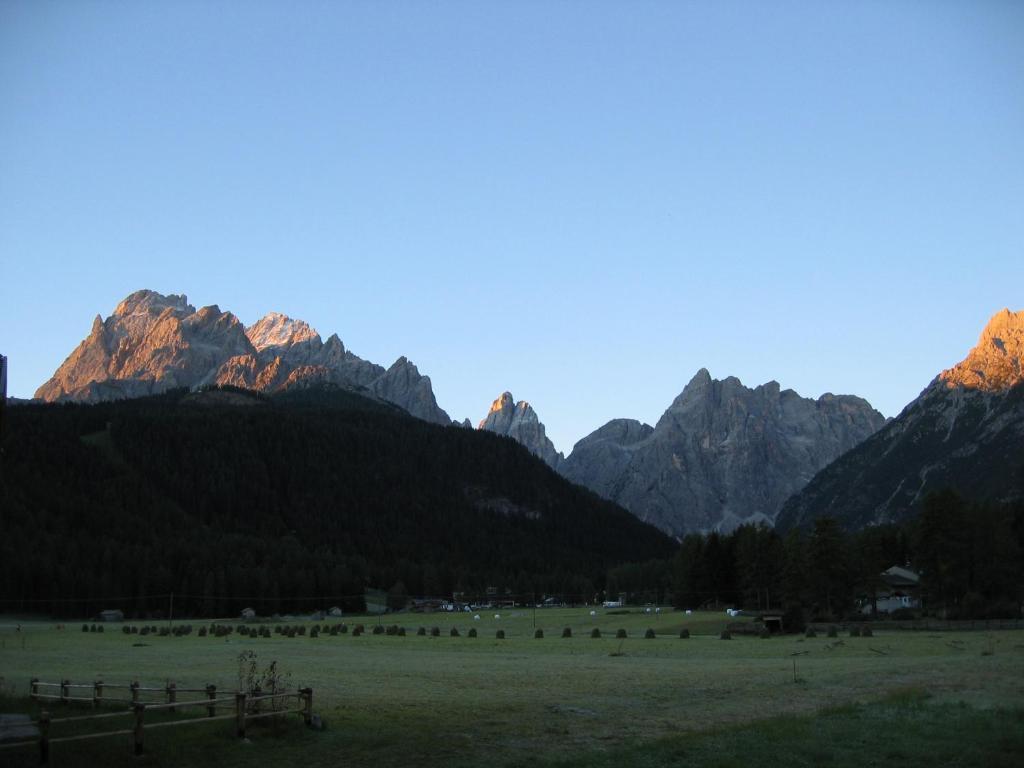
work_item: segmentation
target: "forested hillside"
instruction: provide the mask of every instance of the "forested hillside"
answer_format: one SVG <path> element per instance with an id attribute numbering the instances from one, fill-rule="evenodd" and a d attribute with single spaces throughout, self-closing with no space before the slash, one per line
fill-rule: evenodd
<path id="1" fill-rule="evenodd" d="M 0 480 L 0 608 L 81 615 L 114 604 L 140 614 L 164 609 L 167 593 L 175 592 L 176 611 L 226 616 L 249 604 L 266 613 L 339 604 L 357 608 L 367 586 L 417 595 L 447 595 L 454 591 L 592 594 L 602 587 L 607 570 L 619 563 L 671 556 L 674 542 L 619 507 L 561 478 L 516 442 L 484 432 L 425 423 L 389 405 L 338 390 L 307 390 L 268 397 L 228 389 L 195 394 L 180 391 L 145 399 L 93 405 L 29 405 L 7 409 Z"/>

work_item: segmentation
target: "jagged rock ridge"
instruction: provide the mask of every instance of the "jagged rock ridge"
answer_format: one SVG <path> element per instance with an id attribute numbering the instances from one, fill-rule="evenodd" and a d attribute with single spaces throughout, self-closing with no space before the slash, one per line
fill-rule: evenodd
<path id="1" fill-rule="evenodd" d="M 900 414 L 875 435 L 821 471 L 802 491 L 787 502 L 777 521 L 780 529 L 810 525 L 815 518 L 826 515 L 835 517 L 849 529 L 906 519 L 918 511 L 921 501 L 930 492 L 951 487 L 974 501 L 1012 502 L 1024 499 L 1024 415 L 1024 311 L 1014 313 L 1004 308 L 991 319 L 964 360 L 939 374 Z"/>
<path id="2" fill-rule="evenodd" d="M 694 531 L 727 530 L 746 522 L 773 522 L 785 500 L 810 480 L 814 473 L 878 430 L 886 419 L 861 398 L 826 394 L 816 400 L 804 398 L 773 381 L 750 390 L 733 376 L 718 382 L 702 368 L 653 427 L 630 419 L 616 419 L 579 441 L 559 469 L 565 476 L 626 507 L 643 520 L 677 536 Z"/>
<path id="3" fill-rule="evenodd" d="M 493 401 L 488 414 L 478 425 L 478 429 L 492 432 L 512 438 L 522 444 L 551 467 L 557 469 L 563 459 L 562 453 L 557 452 L 552 442 L 546 435 L 546 430 L 531 405 L 525 401 L 516 402 L 511 394 L 507 391 Z"/>
<path id="4" fill-rule="evenodd" d="M 93 402 L 153 394 L 177 387 L 194 387 L 210 384 L 233 385 L 265 392 L 328 383 L 363 392 L 395 404 L 424 420 L 446 425 L 452 422 L 434 398 L 429 377 L 421 375 L 415 365 L 402 356 L 388 369 L 362 359 L 348 351 L 335 333 L 325 341 L 306 323 L 273 311 L 246 329 L 235 315 L 212 306 L 195 309 L 184 295 L 164 295 L 144 289 L 125 298 L 105 320 L 96 316 L 90 333 L 35 395 L 39 400 Z"/>

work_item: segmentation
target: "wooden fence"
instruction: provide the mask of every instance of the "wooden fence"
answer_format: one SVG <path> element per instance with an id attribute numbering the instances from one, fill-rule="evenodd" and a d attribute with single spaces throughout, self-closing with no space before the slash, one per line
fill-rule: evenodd
<path id="1" fill-rule="evenodd" d="M 38 744 L 41 765 L 49 765 L 50 745 L 115 736 L 132 735 L 135 755 L 144 754 L 144 730 L 223 720 L 234 720 L 236 736 L 245 738 L 247 721 L 296 713 L 301 714 L 306 725 L 312 724 L 313 688 L 301 688 L 297 692 L 264 694 L 258 689 L 252 694 L 233 692 L 218 697 L 216 686 L 208 685 L 203 688 L 178 688 L 173 682 L 161 687 L 145 687 L 136 682 L 125 685 L 109 685 L 99 681 L 89 684 L 73 684 L 66 679 L 54 684 L 32 678 L 30 698 L 39 701 L 90 703 L 97 707 L 103 702 L 130 703 L 129 709 L 88 715 L 54 718 L 45 709 L 32 724 L 38 728 L 38 738 L 0 745 L 0 750 Z M 129 728 L 78 735 L 53 737 L 50 730 L 55 726 L 116 718 L 134 718 Z M 203 716 L 159 722 L 146 722 L 146 713 L 165 710 L 171 712 L 189 708 L 201 708 L 207 710 Z M 177 699 L 177 693 L 204 693 L 206 698 L 182 701 Z M 112 689 L 129 691 L 129 698 L 104 697 L 104 692 Z M 142 701 L 141 695 L 162 693 L 164 701 Z M 296 700 L 296 707 L 276 709 L 274 703 Z M 234 704 L 229 714 L 217 714 L 217 706 Z M 71 694 L 82 689 L 92 689 L 92 696 L 77 696 Z M 45 693 L 56 688 L 60 693 Z"/>

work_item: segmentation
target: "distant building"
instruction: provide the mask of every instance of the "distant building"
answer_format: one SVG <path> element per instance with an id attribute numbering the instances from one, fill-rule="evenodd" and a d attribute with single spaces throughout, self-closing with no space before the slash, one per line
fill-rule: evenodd
<path id="1" fill-rule="evenodd" d="M 106 622 L 120 622 L 124 621 L 124 612 L 118 609 L 107 609 L 109 610 L 104 610 L 99 613 L 99 620 Z"/>
<path id="2" fill-rule="evenodd" d="M 256 618 L 256 613 L 254 609 L 250 607 L 247 607 L 242 610 L 240 615 L 242 619 L 248 620 Z"/>
<path id="3" fill-rule="evenodd" d="M 920 608 L 920 575 L 904 567 L 892 566 L 880 575 L 880 580 L 884 585 L 876 594 L 877 613 L 890 613 L 902 609 L 915 609 Z M 861 610 L 863 614 L 872 614 L 872 609 L 871 601 L 867 601 Z"/>

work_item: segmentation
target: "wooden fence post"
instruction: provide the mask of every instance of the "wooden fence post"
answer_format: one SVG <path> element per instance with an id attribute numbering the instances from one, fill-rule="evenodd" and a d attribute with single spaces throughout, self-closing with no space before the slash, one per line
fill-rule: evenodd
<path id="1" fill-rule="evenodd" d="M 257 700 L 253 702 L 253 706 L 254 714 L 259 714 L 261 709 L 261 703 L 258 699 L 262 694 L 261 688 L 257 687 L 253 690 L 253 696 Z"/>
<path id="2" fill-rule="evenodd" d="M 138 703 L 139 699 L 139 685 L 138 681 L 133 681 L 130 685 L 131 696 L 131 700 L 133 705 Z"/>
<path id="3" fill-rule="evenodd" d="M 307 687 L 300 690 L 300 693 L 304 701 L 303 714 L 304 721 L 307 726 L 311 725 L 313 712 L 312 707 L 312 697 L 313 693 L 312 688 Z"/>
<path id="4" fill-rule="evenodd" d="M 235 694 L 236 702 L 236 734 L 238 738 L 244 738 L 246 733 L 245 714 L 246 716 L 246 693 L 240 692 Z"/>
<path id="5" fill-rule="evenodd" d="M 143 754 L 144 750 L 143 737 L 144 739 L 144 720 L 145 704 L 139 703 L 135 703 L 133 707 L 135 715 L 134 738 L 134 754 L 138 756 Z"/>
<path id="6" fill-rule="evenodd" d="M 167 703 L 174 705 L 176 702 L 176 683 L 170 682 L 167 686 L 166 692 L 167 694 Z M 172 706 L 168 709 L 172 713 L 176 712 L 176 707 Z"/>
<path id="7" fill-rule="evenodd" d="M 94 690 L 93 703 L 94 707 L 99 707 L 100 703 L 101 705 L 103 690 L 103 685 L 104 685 L 102 680 L 98 680 L 94 682 Z"/>
<path id="8" fill-rule="evenodd" d="M 49 738 L 50 716 L 47 710 L 43 710 L 40 715 L 38 720 L 40 735 L 40 765 L 49 765 Z"/>
<path id="9" fill-rule="evenodd" d="M 61 704 L 67 704 L 67 700 L 69 693 L 69 689 L 70 681 L 66 679 L 61 680 L 60 688 Z"/>
<path id="10" fill-rule="evenodd" d="M 207 696 L 212 702 L 216 697 L 216 686 L 212 684 L 207 684 L 206 689 Z M 214 717 L 215 713 L 216 705 L 212 703 L 207 705 L 207 717 Z"/>
<path id="11" fill-rule="evenodd" d="M 33 677 L 30 682 L 30 697 L 34 699 L 38 697 L 38 685 L 39 681 L 38 678 Z"/>

